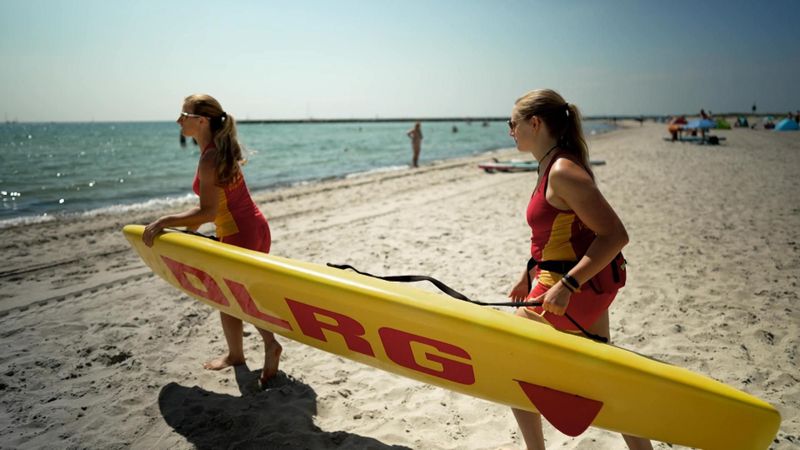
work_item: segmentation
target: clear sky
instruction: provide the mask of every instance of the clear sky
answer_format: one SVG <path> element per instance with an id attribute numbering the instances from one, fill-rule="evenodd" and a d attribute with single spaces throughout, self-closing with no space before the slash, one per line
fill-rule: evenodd
<path id="1" fill-rule="evenodd" d="M 717 112 L 749 111 L 754 101 L 760 111 L 783 112 L 800 109 L 800 77 L 799 2 L 794 0 L 747 1 L 619 0 L 598 1 L 447 0 L 215 1 L 151 0 L 0 0 L 0 111 L 9 121 L 174 120 L 186 94 L 206 92 L 220 99 L 225 109 L 239 119 L 505 116 L 516 98 L 531 88 L 554 88 L 589 115 L 696 113 L 701 107 Z"/>

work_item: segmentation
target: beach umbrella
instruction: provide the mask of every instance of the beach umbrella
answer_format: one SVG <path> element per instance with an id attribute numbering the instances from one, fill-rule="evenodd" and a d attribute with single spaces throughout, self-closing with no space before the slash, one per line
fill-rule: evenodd
<path id="1" fill-rule="evenodd" d="M 716 127 L 716 123 L 712 120 L 706 119 L 697 119 L 688 122 L 684 127 L 686 129 L 699 129 L 704 130 L 711 129 Z"/>
<path id="2" fill-rule="evenodd" d="M 800 126 L 793 119 L 785 118 L 778 123 L 775 127 L 775 130 L 780 131 L 793 131 L 800 130 Z"/>

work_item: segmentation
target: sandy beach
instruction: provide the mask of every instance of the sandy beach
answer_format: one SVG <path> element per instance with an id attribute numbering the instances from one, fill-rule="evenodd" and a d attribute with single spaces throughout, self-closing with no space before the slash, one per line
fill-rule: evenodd
<path id="1" fill-rule="evenodd" d="M 202 370 L 202 362 L 226 350 L 216 311 L 184 295 L 150 272 L 125 241 L 120 229 L 127 223 L 146 223 L 167 211 L 148 210 L 116 215 L 98 215 L 3 229 L 0 250 L 0 448 L 79 448 L 474 449 L 525 448 L 509 408 L 409 380 L 278 337 L 284 348 L 279 376 L 263 392 L 256 384 L 264 352 L 253 326 L 245 327 L 248 365 L 217 372 Z M 594 170 L 599 185 L 626 225 L 631 241 L 624 251 L 629 263 L 628 282 L 610 310 L 614 344 L 709 376 L 768 401 L 781 411 L 782 423 L 773 449 L 800 448 L 800 304 L 796 304 L 800 290 L 800 134 L 745 129 L 719 130 L 716 134 L 728 138 L 719 146 L 664 142 L 666 125 L 627 123 L 622 129 L 590 138 L 590 157 L 608 161 Z M 429 273 L 473 298 L 502 302 L 528 256 L 530 234 L 523 214 L 536 179 L 536 173 L 486 174 L 475 165 L 490 158 L 521 157 L 512 149 L 409 169 L 332 180 L 253 194 L 272 225 L 272 254 L 321 263 L 347 263 L 372 273 Z M 545 436 L 550 449 L 624 449 L 620 435 L 594 428 L 572 439 L 545 424 Z M 658 449 L 678 448 L 657 442 Z"/>

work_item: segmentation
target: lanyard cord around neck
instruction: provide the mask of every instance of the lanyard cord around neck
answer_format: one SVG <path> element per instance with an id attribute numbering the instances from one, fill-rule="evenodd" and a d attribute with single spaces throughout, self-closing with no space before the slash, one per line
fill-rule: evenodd
<path id="1" fill-rule="evenodd" d="M 560 146 L 557 142 L 553 147 L 550 148 L 542 158 L 539 165 L 537 169 L 537 173 L 541 172 L 542 163 L 553 151 L 554 150 Z"/>

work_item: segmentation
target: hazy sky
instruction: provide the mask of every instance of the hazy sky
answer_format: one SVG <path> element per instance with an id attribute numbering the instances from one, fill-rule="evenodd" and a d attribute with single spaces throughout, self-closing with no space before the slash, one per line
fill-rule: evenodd
<path id="1" fill-rule="evenodd" d="M 0 0 L 0 111 L 9 121 L 174 120 L 185 96 L 198 91 L 215 95 L 236 118 L 349 118 L 507 115 L 516 98 L 531 88 L 554 88 L 589 115 L 697 112 L 701 107 L 715 111 L 749 111 L 755 100 L 760 111 L 783 112 L 800 109 L 800 42 L 797 31 L 800 1 L 601 1 L 424 0 L 234 1 Z"/>

